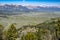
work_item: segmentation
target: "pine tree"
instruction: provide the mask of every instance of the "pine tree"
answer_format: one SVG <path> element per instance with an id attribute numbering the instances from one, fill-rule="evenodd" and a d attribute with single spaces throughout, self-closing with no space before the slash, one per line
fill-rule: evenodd
<path id="1" fill-rule="evenodd" d="M 40 28 L 38 28 L 37 35 L 37 40 L 43 40 L 43 30 Z"/>
<path id="2" fill-rule="evenodd" d="M 18 36 L 18 32 L 15 26 L 13 25 L 15 24 L 11 24 L 9 27 L 9 29 L 7 30 L 5 34 L 6 38 L 6 40 L 16 40 L 16 39 Z"/>
<path id="3" fill-rule="evenodd" d="M 21 38 L 21 40 L 25 40 L 25 35 L 23 34 Z"/>
<path id="4" fill-rule="evenodd" d="M 60 40 L 60 19 L 58 19 L 56 29 L 56 36 L 58 39 L 59 40 Z"/>
<path id="5" fill-rule="evenodd" d="M 3 30 L 4 28 L 1 24 L 0 26 L 0 40 L 3 40 Z"/>
<path id="6" fill-rule="evenodd" d="M 30 32 L 28 33 L 24 36 L 22 36 L 21 40 L 36 40 L 36 35 L 33 33 Z"/>

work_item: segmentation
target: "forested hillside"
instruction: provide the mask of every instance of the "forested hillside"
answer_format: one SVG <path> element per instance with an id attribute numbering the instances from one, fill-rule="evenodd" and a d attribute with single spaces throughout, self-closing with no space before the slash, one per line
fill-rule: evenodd
<path id="1" fill-rule="evenodd" d="M 0 26 L 0 40 L 60 40 L 60 18 L 51 18 L 51 19 L 39 24 L 33 25 L 23 25 L 22 27 L 18 28 L 17 29 L 15 25 L 17 24 L 15 23 L 10 24 L 8 28 L 6 30 L 5 28 L 1 23 Z"/>

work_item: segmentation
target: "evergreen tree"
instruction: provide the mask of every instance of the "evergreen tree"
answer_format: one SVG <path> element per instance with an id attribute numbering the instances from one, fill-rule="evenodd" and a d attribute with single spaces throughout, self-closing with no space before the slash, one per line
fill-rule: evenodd
<path id="1" fill-rule="evenodd" d="M 43 40 L 43 30 L 40 28 L 38 28 L 37 35 L 37 40 Z"/>
<path id="2" fill-rule="evenodd" d="M 4 29 L 2 25 L 0 25 L 0 40 L 3 40 L 3 29 Z"/>
<path id="3" fill-rule="evenodd" d="M 58 39 L 59 40 L 60 40 L 60 19 L 58 19 L 56 29 L 56 36 Z"/>
<path id="4" fill-rule="evenodd" d="M 9 29 L 5 32 L 6 40 L 16 40 L 16 39 L 18 36 L 18 32 L 15 26 L 13 25 L 15 24 L 11 24 L 9 27 Z"/>
<path id="5" fill-rule="evenodd" d="M 21 40 L 25 40 L 25 35 L 23 34 L 21 38 Z"/>
<path id="6" fill-rule="evenodd" d="M 24 34 L 21 39 L 22 40 L 36 40 L 36 35 L 33 33 L 30 32 L 28 33 L 24 36 Z"/>

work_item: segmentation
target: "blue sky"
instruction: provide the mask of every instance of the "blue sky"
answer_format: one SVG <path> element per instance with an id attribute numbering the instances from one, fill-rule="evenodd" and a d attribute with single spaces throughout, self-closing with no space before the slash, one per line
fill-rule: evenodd
<path id="1" fill-rule="evenodd" d="M 46 6 L 44 5 L 53 6 L 60 6 L 60 0 L 0 0 L 0 4 L 15 4 L 28 5 L 41 5 Z"/>

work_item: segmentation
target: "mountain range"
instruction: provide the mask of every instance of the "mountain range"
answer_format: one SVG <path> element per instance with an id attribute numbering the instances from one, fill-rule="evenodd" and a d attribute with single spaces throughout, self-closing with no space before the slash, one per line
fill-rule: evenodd
<path id="1" fill-rule="evenodd" d="M 60 12 L 60 7 L 56 6 L 30 6 L 32 5 L 27 6 L 17 5 L 10 4 L 12 5 L 6 4 L 2 5 L 0 5 L 0 14 L 3 13 L 1 14 L 8 13 L 13 13 L 14 15 L 14 13 L 27 12 Z"/>

